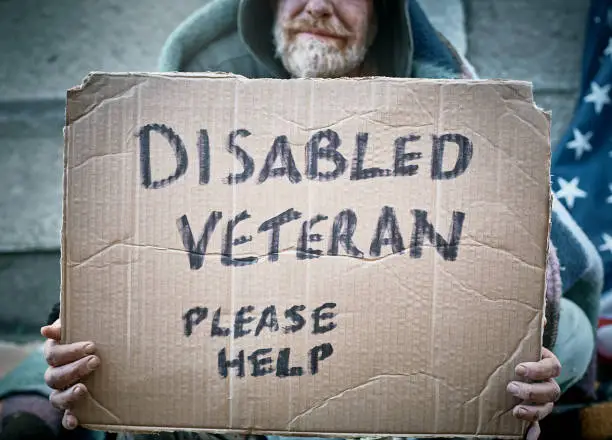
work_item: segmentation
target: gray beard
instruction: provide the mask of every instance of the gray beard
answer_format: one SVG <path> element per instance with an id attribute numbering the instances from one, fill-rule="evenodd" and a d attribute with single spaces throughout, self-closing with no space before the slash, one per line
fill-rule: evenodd
<path id="1" fill-rule="evenodd" d="M 296 40 L 290 43 L 286 39 L 282 26 L 276 22 L 274 30 L 274 37 L 277 57 L 281 60 L 285 68 L 294 78 L 330 78 L 347 76 L 362 64 L 366 55 L 367 47 L 350 46 L 343 51 L 332 45 L 313 38 L 306 41 Z"/>

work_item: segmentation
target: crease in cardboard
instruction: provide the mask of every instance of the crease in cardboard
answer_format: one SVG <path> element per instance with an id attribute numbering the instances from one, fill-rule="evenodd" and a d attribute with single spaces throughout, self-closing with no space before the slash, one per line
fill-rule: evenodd
<path id="1" fill-rule="evenodd" d="M 103 405 L 89 393 L 88 394 L 88 401 L 90 402 L 97 408 L 113 419 L 115 423 L 119 424 L 123 424 L 121 420 L 118 416 L 108 409 Z"/>
<path id="2" fill-rule="evenodd" d="M 430 122 L 418 124 L 402 124 L 398 123 L 386 122 L 370 118 L 363 118 L 370 124 L 371 124 L 388 128 L 392 128 L 397 129 L 397 128 L 416 129 L 421 129 L 427 127 L 433 126 L 433 123 L 428 123 Z"/>
<path id="3" fill-rule="evenodd" d="M 228 428 L 234 428 L 234 378 L 231 374 L 228 379 L 229 397 L 227 400 L 228 406 Z M 233 104 L 232 127 L 234 130 L 239 128 L 238 120 L 239 118 L 238 108 L 239 104 L 239 87 L 241 83 L 240 81 L 235 81 L 233 89 Z M 236 268 L 231 268 L 231 284 L 230 307 L 230 312 L 233 316 L 235 312 L 236 306 L 236 283 L 235 278 L 236 272 Z M 233 212 L 238 212 L 236 208 L 237 204 L 237 198 L 236 194 L 237 190 L 237 186 L 235 184 L 232 188 L 232 208 Z M 227 342 L 230 359 L 234 359 L 234 343 L 233 338 L 229 338 Z M 235 175 L 237 172 L 237 163 L 233 161 L 233 171 Z"/>
<path id="4" fill-rule="evenodd" d="M 532 183 L 539 184 L 535 178 L 521 167 L 522 166 L 517 165 L 515 159 L 506 151 L 502 148 L 495 147 L 499 153 L 504 156 L 507 160 L 506 164 L 518 170 Z M 488 137 L 472 127 L 469 127 L 470 132 L 476 135 L 485 140 L 492 146 L 496 146 L 499 142 L 492 142 Z"/>
<path id="5" fill-rule="evenodd" d="M 123 78 L 123 87 L 118 87 L 118 81 L 107 81 L 106 77 L 102 75 L 91 74 L 85 78 L 81 86 L 76 88 L 70 89 L 68 93 L 68 100 L 72 102 L 83 101 L 87 101 L 74 113 L 67 112 L 66 126 L 70 126 L 78 122 L 89 115 L 103 105 L 114 102 L 133 97 L 135 92 L 135 89 L 147 83 L 147 78 L 138 78 L 134 76 L 127 77 L 130 79 Z"/>
<path id="6" fill-rule="evenodd" d="M 470 203 L 470 209 L 480 208 L 484 206 L 491 210 L 502 208 L 504 211 L 504 215 L 513 214 L 512 210 L 504 203 L 490 203 L 486 204 L 480 202 L 476 203 Z M 514 227 L 520 227 L 522 231 L 524 231 L 531 240 L 535 240 L 536 238 L 533 233 L 533 231 L 530 231 L 524 223 L 520 221 L 515 221 L 513 224 Z M 542 252 L 542 246 L 538 243 L 532 243 L 532 245 L 535 245 L 538 252 Z M 468 235 L 466 235 L 466 240 L 472 240 L 472 238 Z M 473 241 L 477 243 L 486 244 L 485 243 L 473 239 Z"/>
<path id="7" fill-rule="evenodd" d="M 68 171 L 74 171 L 79 169 L 85 166 L 91 162 L 98 160 L 102 160 L 109 157 L 123 157 L 125 156 L 132 157 L 133 153 L 130 151 L 126 151 L 122 152 L 110 153 L 91 155 L 89 156 L 79 164 L 73 165 L 68 167 Z"/>
<path id="8" fill-rule="evenodd" d="M 86 264 L 92 260 L 111 250 L 113 248 L 119 246 L 123 246 L 131 248 L 146 249 L 154 251 L 169 252 L 184 254 L 186 255 L 191 252 L 184 249 L 173 248 L 154 245 L 149 245 L 132 243 L 128 243 L 121 241 L 113 241 L 91 255 L 86 257 L 81 261 L 72 261 L 68 262 L 71 268 L 77 268 Z M 359 257 L 347 254 L 341 255 L 323 255 L 319 258 L 348 259 L 355 260 L 364 262 L 364 266 L 368 264 L 375 264 L 393 257 L 405 256 L 410 251 L 407 249 L 397 253 L 390 252 L 379 257 L 369 257 L 365 256 Z M 247 252 L 243 253 L 239 252 L 232 252 L 233 257 L 247 257 L 252 256 L 263 260 L 271 254 L 264 254 L 256 254 Z M 296 255 L 297 247 L 293 246 L 275 252 L 275 255 Z M 213 257 L 222 257 L 227 255 L 217 252 L 210 252 L 208 251 L 203 254 L 198 254 Z M 436 247 L 434 245 L 423 243 L 422 246 L 424 249 Z M 478 245 L 471 245 L 466 243 L 460 246 L 464 248 L 471 247 L 481 247 Z M 536 266 L 531 266 L 536 269 L 542 269 Z M 490 249 L 496 249 L 494 246 Z M 127 265 L 132 262 L 126 262 Z M 357 270 L 355 268 L 350 270 Z"/>
<path id="9" fill-rule="evenodd" d="M 72 261 L 67 261 L 67 263 L 72 269 L 76 269 L 80 267 L 85 265 L 96 258 L 106 253 L 112 249 L 118 246 L 135 247 L 148 247 L 146 246 L 125 243 L 125 239 L 120 240 L 116 240 L 106 245 L 91 255 L 86 257 L 81 261 L 76 262 Z M 162 248 L 160 250 L 167 250 Z M 128 261 L 127 264 L 132 263 Z M 180 252 L 185 252 L 184 250 Z"/>
<path id="10" fill-rule="evenodd" d="M 414 99 L 415 103 L 419 106 L 420 110 L 427 115 L 430 119 L 434 120 L 434 116 L 431 112 L 427 110 L 427 107 L 422 104 L 419 98 L 417 93 L 410 89 L 409 93 Z M 441 88 L 445 86 L 441 85 L 440 86 L 438 90 L 438 96 L 440 96 Z M 439 118 L 440 114 L 438 114 Z M 440 107 L 439 110 L 440 112 Z"/>
<path id="11" fill-rule="evenodd" d="M 452 278 L 454 284 L 459 285 L 461 289 L 466 291 L 477 296 L 482 299 L 489 302 L 505 304 L 518 305 L 526 308 L 535 312 L 539 310 L 532 305 L 528 303 L 517 299 L 513 299 L 491 298 L 475 289 L 469 287 L 455 276 L 440 266 L 439 270 L 447 275 Z"/>
<path id="12" fill-rule="evenodd" d="M 436 310 L 438 291 L 438 271 L 437 273 L 438 260 L 434 256 L 432 260 L 432 286 L 431 309 L 430 346 L 430 370 L 435 372 L 435 359 L 439 346 L 436 342 L 436 335 L 435 331 L 436 325 Z M 441 120 L 443 113 L 443 99 L 444 85 L 439 85 L 436 90 L 437 113 L 434 119 L 434 133 L 440 133 Z M 435 224 L 439 224 L 440 184 L 439 180 L 434 183 L 434 198 L 433 209 L 435 213 Z M 434 409 L 434 416 L 433 429 L 435 433 L 439 431 L 438 425 L 439 421 L 438 419 L 440 407 L 439 390 L 436 389 Z"/>
<path id="13" fill-rule="evenodd" d="M 500 245 L 498 246 L 494 246 L 478 240 L 473 237 L 466 237 L 466 241 L 467 240 L 473 241 L 477 245 L 488 249 L 509 256 L 512 260 L 537 271 L 545 271 L 545 267 L 543 267 L 527 262 L 511 251 L 504 248 Z"/>
<path id="14" fill-rule="evenodd" d="M 533 130 L 535 134 L 547 140 L 548 140 L 546 133 L 542 133 L 541 129 L 538 128 L 535 124 L 521 116 L 516 108 L 513 108 L 514 111 L 509 111 L 499 116 L 499 119 L 502 119 L 508 116 L 516 117 L 518 119 Z M 543 113 L 540 109 L 533 105 L 532 107 L 536 109 L 538 112 Z M 520 102 L 524 105 L 524 100 Z"/>
<path id="15" fill-rule="evenodd" d="M 530 329 L 526 335 L 521 339 L 516 347 L 508 358 L 497 367 L 489 376 L 486 381 L 485 385 L 478 395 L 465 402 L 462 406 L 468 405 L 477 399 L 480 399 L 484 393 L 488 391 L 492 385 L 494 377 L 503 369 L 507 367 L 509 363 L 513 362 L 525 343 L 530 340 L 535 332 L 541 330 L 541 326 Z M 484 398 L 479 401 L 478 422 L 476 433 L 479 434 L 483 431 L 485 425 L 490 423 L 493 419 L 485 422 L 483 419 L 485 411 L 484 405 L 487 403 Z M 542 313 L 538 311 L 530 321 L 530 325 L 533 326 L 534 322 Z"/>
<path id="16" fill-rule="evenodd" d="M 497 79 L 495 82 L 505 87 L 491 87 L 504 102 L 525 102 L 530 104 L 534 104 L 533 91 L 533 85 L 531 82 L 521 81 L 513 81 L 511 80 L 506 82 L 502 81 L 498 83 Z M 501 93 L 501 90 L 510 91 L 510 97 Z"/>
<path id="17" fill-rule="evenodd" d="M 431 379 L 436 383 L 443 382 L 445 386 L 449 387 L 443 379 L 429 373 L 421 371 L 409 374 L 401 374 L 397 373 L 391 374 L 381 374 L 370 378 L 365 382 L 352 386 L 324 399 L 310 408 L 296 415 L 288 422 L 286 430 L 293 433 L 292 425 L 293 426 L 302 419 L 315 411 L 324 407 L 333 401 L 340 399 L 350 392 L 361 390 L 378 382 L 385 379 L 408 379 L 421 376 Z"/>
<path id="18" fill-rule="evenodd" d="M 364 113 L 352 114 L 345 117 L 339 119 L 328 124 L 320 126 L 312 126 L 306 127 L 306 126 L 295 121 L 290 120 L 279 114 L 275 112 L 273 114 L 274 117 L 284 122 L 292 125 L 302 131 L 310 132 L 311 131 L 318 131 L 323 130 L 332 129 L 339 125 L 347 122 L 357 118 L 365 117 L 374 114 L 378 111 L 372 110 Z"/>

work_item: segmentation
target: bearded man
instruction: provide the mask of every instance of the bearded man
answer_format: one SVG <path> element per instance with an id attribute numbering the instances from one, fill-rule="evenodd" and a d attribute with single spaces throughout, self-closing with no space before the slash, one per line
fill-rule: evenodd
<path id="1" fill-rule="evenodd" d="M 163 49 L 160 64 L 160 71 L 227 72 L 251 78 L 325 78 L 374 76 L 436 78 L 473 78 L 473 69 L 431 25 L 415 0 L 281 0 L 269 2 L 262 0 L 215 0 L 195 12 L 171 35 Z M 508 392 L 523 401 L 512 412 L 516 417 L 532 422 L 527 438 L 536 439 L 539 435 L 538 421 L 549 414 L 560 393 L 578 381 L 586 371 L 594 346 L 594 328 L 578 306 L 561 300 L 561 275 L 555 247 L 551 247 L 547 270 L 547 318 L 542 361 L 519 364 L 516 371 L 521 380 L 508 383 Z M 48 340 L 44 349 L 48 365 L 44 379 L 49 388 L 39 392 L 49 396 L 65 429 L 74 429 L 79 423 L 70 409 L 88 394 L 81 380 L 96 370 L 101 361 L 96 355 L 94 341 L 60 345 L 60 324 L 56 310 L 42 333 Z M 581 292 L 600 289 L 601 270 L 595 258 L 597 253 L 568 215 L 553 214 L 553 237 L 559 237 L 559 243 L 555 243 L 568 273 L 563 280 L 565 292 L 580 286 Z M 136 435 L 136 439 L 191 439 L 216 437 L 184 433 L 166 433 L 157 435 Z M 561 374 L 560 360 L 552 353 L 558 349 L 571 367 L 565 375 Z M 90 433 L 103 437 L 103 433 Z"/>

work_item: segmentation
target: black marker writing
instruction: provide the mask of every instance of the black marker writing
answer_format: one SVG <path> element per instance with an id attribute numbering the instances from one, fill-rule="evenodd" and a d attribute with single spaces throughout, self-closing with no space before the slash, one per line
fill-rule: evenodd
<path id="1" fill-rule="evenodd" d="M 177 220 L 177 226 L 185 249 L 188 253 L 189 262 L 191 270 L 196 270 L 202 267 L 207 249 L 209 240 L 222 216 L 222 212 L 214 211 L 210 214 L 196 245 L 193 235 L 187 216 L 185 215 Z"/>
<path id="2" fill-rule="evenodd" d="M 395 144 L 394 176 L 411 176 L 416 174 L 418 170 L 418 165 L 414 164 L 406 164 L 406 162 L 421 158 L 422 154 L 419 152 L 412 152 L 406 153 L 405 150 L 407 142 L 414 142 L 420 140 L 421 137 L 417 135 L 411 135 L 396 139 Z"/>
<path id="3" fill-rule="evenodd" d="M 431 178 L 434 180 L 448 180 L 458 177 L 466 171 L 473 155 L 473 143 L 466 137 L 459 134 L 446 134 L 441 136 L 433 135 L 433 145 L 431 171 Z M 445 143 L 450 142 L 457 144 L 459 148 L 458 157 L 453 169 L 448 171 L 442 171 L 443 160 L 445 151 Z"/>
<path id="4" fill-rule="evenodd" d="M 369 179 L 384 176 L 390 176 L 391 172 L 390 170 L 378 168 L 374 167 L 374 168 L 363 169 L 365 155 L 368 144 L 369 134 L 367 133 L 358 133 L 356 137 L 356 153 L 353 161 L 352 170 L 350 178 L 352 180 L 356 180 Z"/>
<path id="5" fill-rule="evenodd" d="M 150 124 L 141 128 L 139 133 L 140 147 L 141 181 L 143 186 L 148 189 L 157 189 L 165 187 L 177 180 L 186 173 L 188 165 L 188 158 L 186 149 L 184 144 L 180 137 L 170 128 L 162 124 Z M 151 132 L 159 133 L 167 140 L 175 155 L 177 165 L 174 173 L 167 178 L 155 181 L 152 181 L 151 172 L 151 159 L 150 154 L 151 138 L 150 140 Z"/>
<path id="6" fill-rule="evenodd" d="M 306 145 L 306 174 L 310 180 L 329 181 L 336 179 L 346 171 L 347 159 L 337 150 L 340 146 L 341 142 L 340 138 L 336 132 L 332 130 L 324 130 L 314 134 Z M 324 159 L 332 161 L 335 165 L 335 169 L 324 173 L 319 171 L 319 159 Z M 329 142 L 325 148 L 319 146 L 324 139 Z"/>
<path id="7" fill-rule="evenodd" d="M 331 241 L 328 252 L 328 255 L 333 256 L 339 255 L 339 245 L 342 244 L 346 253 L 352 257 L 363 258 L 363 254 L 355 245 L 352 238 L 356 228 L 357 221 L 357 217 L 354 211 L 348 209 L 339 213 L 336 217 L 333 224 Z"/>
<path id="8" fill-rule="evenodd" d="M 239 223 L 250 218 L 250 216 L 246 210 L 240 213 L 232 220 L 228 221 L 225 236 L 223 242 L 223 250 L 221 258 L 222 264 L 226 266 L 237 266 L 235 267 L 245 266 L 256 263 L 258 259 L 257 257 L 232 258 L 232 248 L 235 246 L 246 243 L 252 240 L 252 236 L 242 236 L 235 240 L 234 239 L 234 229 L 237 225 Z"/>
<path id="9" fill-rule="evenodd" d="M 276 138 L 272 147 L 266 158 L 265 163 L 260 173 L 258 181 L 261 183 L 265 182 L 270 176 L 275 177 L 279 177 L 288 176 L 290 183 L 299 183 L 302 179 L 302 177 L 296 166 L 289 143 L 286 136 L 280 136 Z M 282 167 L 272 168 L 279 157 L 281 158 Z"/>
<path id="10" fill-rule="evenodd" d="M 210 180 L 210 143 L 209 138 L 208 131 L 204 129 L 205 130 L 200 130 L 197 144 L 200 162 L 199 167 L 200 171 L 199 176 L 199 183 L 202 185 L 208 184 Z"/>
<path id="11" fill-rule="evenodd" d="M 370 251 L 371 256 L 378 257 L 381 255 L 381 250 L 382 246 L 391 245 L 393 253 L 401 253 L 404 249 L 403 239 L 401 234 L 394 209 L 391 207 L 385 206 L 382 211 L 378 221 L 375 234 L 371 244 Z"/>
<path id="12" fill-rule="evenodd" d="M 320 214 L 307 221 L 303 222 L 300 236 L 298 241 L 297 254 L 297 258 L 300 260 L 318 258 L 323 254 L 323 250 L 316 250 L 308 247 L 308 243 L 321 242 L 322 238 L 321 234 L 312 234 L 310 233 L 315 224 L 328 219 L 328 217 Z"/>
<path id="13" fill-rule="evenodd" d="M 278 260 L 279 256 L 280 226 L 300 218 L 302 214 L 292 208 L 262 223 L 258 230 L 259 233 L 269 231 L 271 231 L 269 238 L 269 247 L 268 258 L 271 263 Z"/>
<path id="14" fill-rule="evenodd" d="M 430 243 L 434 245 L 439 254 L 447 261 L 455 261 L 457 257 L 462 229 L 465 216 L 464 212 L 453 212 L 453 217 L 448 240 L 446 240 L 435 230 L 433 226 L 427 219 L 427 212 L 420 210 L 413 210 L 414 220 L 414 226 L 411 240 L 410 253 L 411 257 L 419 259 L 422 255 L 422 250 L 424 239 L 427 238 Z"/>
<path id="15" fill-rule="evenodd" d="M 243 167 L 243 172 L 236 174 L 231 174 L 225 179 L 225 183 L 230 184 L 237 184 L 245 182 L 253 175 L 255 167 L 253 158 L 243 149 L 235 143 L 236 137 L 240 136 L 243 137 L 247 137 L 251 135 L 251 132 L 245 129 L 240 129 L 230 133 L 228 141 L 227 151 L 234 154 L 236 158 L 240 161 Z"/>

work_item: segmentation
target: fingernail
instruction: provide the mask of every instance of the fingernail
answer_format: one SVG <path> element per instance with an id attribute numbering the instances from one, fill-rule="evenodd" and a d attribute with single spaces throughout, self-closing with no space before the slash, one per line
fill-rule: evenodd
<path id="1" fill-rule="evenodd" d="M 85 345 L 84 349 L 86 354 L 91 354 L 95 351 L 95 347 L 93 343 L 89 343 Z"/>
<path id="2" fill-rule="evenodd" d="M 97 357 L 93 357 L 88 363 L 88 368 L 92 370 L 98 367 L 100 363 L 99 359 Z"/>
<path id="3" fill-rule="evenodd" d="M 78 386 L 76 388 L 75 386 L 74 393 L 77 395 L 83 395 L 84 393 L 84 391 L 82 387 Z"/>
<path id="4" fill-rule="evenodd" d="M 74 418 L 72 417 L 68 417 L 66 421 L 69 429 L 74 429 L 76 426 L 76 422 Z"/>
<path id="5" fill-rule="evenodd" d="M 527 413 L 526 409 L 525 409 L 521 407 L 520 406 L 517 410 L 517 415 L 519 416 L 523 416 L 527 414 Z"/>
<path id="6" fill-rule="evenodd" d="M 508 392 L 515 395 L 518 394 L 519 390 L 519 389 L 518 385 L 514 383 L 510 383 L 507 388 Z"/>
<path id="7" fill-rule="evenodd" d="M 527 369 L 522 365 L 518 365 L 515 370 L 516 374 L 520 376 L 525 376 L 527 373 Z"/>

